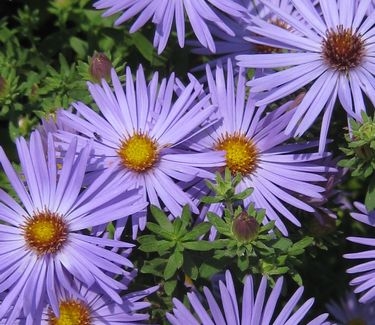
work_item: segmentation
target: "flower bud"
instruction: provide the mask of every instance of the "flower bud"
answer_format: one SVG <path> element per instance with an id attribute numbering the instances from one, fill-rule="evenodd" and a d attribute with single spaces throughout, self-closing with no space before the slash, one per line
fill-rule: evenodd
<path id="1" fill-rule="evenodd" d="M 358 157 L 363 160 L 367 161 L 371 161 L 374 157 L 374 151 L 372 147 L 371 146 L 371 142 L 375 140 L 375 123 L 372 121 L 367 121 L 360 126 L 356 134 L 356 138 L 363 143 L 361 146 L 358 146 L 354 149 Z"/>
<path id="2" fill-rule="evenodd" d="M 102 78 L 108 81 L 110 78 L 110 74 L 112 67 L 112 63 L 104 53 L 95 53 L 92 58 L 90 63 L 89 72 L 94 82 L 100 82 Z"/>
<path id="3" fill-rule="evenodd" d="M 254 217 L 250 216 L 245 212 L 243 211 L 234 219 L 232 227 L 232 230 L 234 234 L 239 241 L 248 242 L 255 238 L 257 235 L 259 229 L 259 225 L 257 221 Z"/>

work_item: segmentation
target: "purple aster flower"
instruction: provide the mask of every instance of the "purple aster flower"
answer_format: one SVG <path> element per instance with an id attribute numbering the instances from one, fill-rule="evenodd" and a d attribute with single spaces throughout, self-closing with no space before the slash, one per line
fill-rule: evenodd
<path id="1" fill-rule="evenodd" d="M 357 298 L 354 293 L 350 291 L 346 293 L 345 297 L 341 298 L 338 302 L 332 301 L 325 305 L 333 319 L 341 324 L 361 324 L 365 325 L 368 324 L 372 324 L 375 317 L 375 303 L 367 304 L 359 303 Z"/>
<path id="2" fill-rule="evenodd" d="M 36 314 L 45 299 L 57 315 L 58 313 L 57 289 L 61 287 L 73 294 L 72 280 L 76 279 L 88 286 L 96 285 L 113 300 L 118 303 L 123 302 L 117 292 L 127 287 L 113 278 L 113 274 L 128 277 L 130 273 L 122 267 L 130 268 L 134 265 L 124 256 L 112 252 L 104 247 L 128 248 L 134 246 L 128 243 L 84 235 L 81 230 L 124 217 L 124 214 L 136 213 L 148 205 L 133 191 L 126 192 L 118 185 L 109 190 L 108 185 L 109 172 L 103 175 L 82 191 L 82 184 L 91 148 L 89 144 L 77 154 L 76 140 L 71 143 L 61 164 L 57 162 L 52 135 L 49 135 L 47 150 L 43 149 L 41 137 L 37 131 L 31 134 L 29 145 L 22 137 L 16 141 L 22 174 L 18 176 L 4 152 L 0 147 L 0 162 L 19 200 L 17 201 L 0 189 L 0 212 L 1 218 L 0 233 L 0 292 L 6 294 L 0 305 L 0 319 L 7 317 L 7 324 L 12 324 L 21 312 L 26 316 Z"/>
<path id="3" fill-rule="evenodd" d="M 370 16 L 366 16 L 371 0 L 358 1 L 354 0 L 342 1 L 319 1 L 318 6 L 314 6 L 310 0 L 300 1 L 292 0 L 297 12 L 305 21 L 298 20 L 290 14 L 283 12 L 269 1 L 262 1 L 284 21 L 290 25 L 291 29 L 284 29 L 253 16 L 254 27 L 249 27 L 250 31 L 269 39 L 284 43 L 280 47 L 292 51 L 288 53 L 283 53 L 244 55 L 237 56 L 239 66 L 255 68 L 284 68 L 273 74 L 251 80 L 248 84 L 252 87 L 252 92 L 262 92 L 262 98 L 257 101 L 257 105 L 264 105 L 273 102 L 294 92 L 311 83 L 311 85 L 301 103 L 297 108 L 286 129 L 287 133 L 295 132 L 297 136 L 302 135 L 314 122 L 320 113 L 324 111 L 321 130 L 320 151 L 324 149 L 328 130 L 333 108 L 337 97 L 349 116 L 361 121 L 361 111 L 365 110 L 365 105 L 363 93 L 375 104 L 375 67 L 374 62 L 375 50 L 373 46 L 375 34 L 375 11 Z M 276 46 L 275 42 L 270 42 L 270 46 Z"/>
<path id="4" fill-rule="evenodd" d="M 245 84 L 246 80 L 244 70 L 240 70 L 236 86 L 232 66 L 229 60 L 227 78 L 225 79 L 223 66 L 217 66 L 215 78 L 208 66 L 207 71 L 207 76 L 209 88 L 213 103 L 218 106 L 217 116 L 221 119 L 202 135 L 197 136 L 190 144 L 194 149 L 202 151 L 215 149 L 226 151 L 226 164 L 234 174 L 241 173 L 243 179 L 236 189 L 240 192 L 250 187 L 254 189 L 251 195 L 244 200 L 245 207 L 254 202 L 256 208 L 266 209 L 265 223 L 275 219 L 276 226 L 285 234 L 289 233 L 280 217 L 284 217 L 299 227 L 300 223 L 287 206 L 289 205 L 310 212 L 315 210 L 296 196 L 301 194 L 317 199 L 321 199 L 324 188 L 315 184 L 327 180 L 322 174 L 336 169 L 313 163 L 329 154 L 308 153 L 309 149 L 316 146 L 316 142 L 292 144 L 285 144 L 291 137 L 284 133 L 285 127 L 290 119 L 295 102 L 290 101 L 271 113 L 265 114 L 265 106 L 255 108 L 255 98 L 251 95 L 247 96 Z"/>
<path id="5" fill-rule="evenodd" d="M 150 20 L 156 25 L 156 29 L 154 39 L 154 46 L 157 47 L 159 55 L 164 50 L 171 32 L 173 21 L 175 23 L 179 45 L 183 48 L 185 40 L 185 13 L 197 38 L 202 45 L 215 52 L 215 44 L 207 23 L 211 22 L 229 35 L 233 35 L 233 31 L 227 26 L 216 12 L 224 12 L 228 15 L 239 18 L 242 14 L 244 8 L 233 0 L 100 0 L 94 3 L 95 8 L 100 9 L 108 9 L 104 12 L 104 16 L 112 15 L 119 12 L 123 12 L 119 18 L 115 22 L 116 26 L 138 15 L 130 30 L 131 33 L 136 31 Z"/>
<path id="6" fill-rule="evenodd" d="M 122 296 L 123 303 L 119 304 L 115 303 L 102 294 L 98 294 L 98 290 L 93 290 L 94 288 L 89 289 L 82 285 L 78 284 L 78 291 L 79 295 L 74 295 L 64 292 L 61 293 L 59 299 L 59 306 L 60 316 L 56 316 L 50 306 L 44 309 L 41 319 L 41 325 L 62 324 L 66 322 L 70 324 L 88 324 L 93 325 L 108 324 L 106 325 L 119 324 L 124 325 L 146 324 L 150 316 L 146 313 L 139 313 L 137 312 L 152 305 L 148 302 L 142 301 L 144 298 L 157 290 L 158 286 L 146 289 L 141 291 L 128 293 Z"/>
<path id="7" fill-rule="evenodd" d="M 250 34 L 248 28 L 253 25 L 251 18 L 253 15 L 261 18 L 271 23 L 284 28 L 288 28 L 288 25 L 280 20 L 272 11 L 259 0 L 243 0 L 239 2 L 246 8 L 246 11 L 241 19 L 234 19 L 223 15 L 222 19 L 233 31 L 235 35 L 229 35 L 215 26 L 210 26 L 211 32 L 215 39 L 215 43 L 216 51 L 215 50 L 216 59 L 209 62 L 212 68 L 220 60 L 225 61 L 229 58 L 234 59 L 236 55 L 254 53 L 267 53 L 280 52 L 281 50 L 277 47 L 266 45 L 262 42 L 262 38 L 258 38 L 256 43 L 253 38 L 247 38 Z M 294 8 L 289 0 L 271 0 L 273 4 L 279 7 L 284 12 L 292 13 Z M 194 53 L 202 55 L 208 55 L 212 54 L 209 49 L 201 47 L 199 42 L 194 41 L 190 41 L 189 44 L 197 47 L 191 51 Z M 272 40 L 268 39 L 266 40 L 269 42 Z M 252 36 L 256 38 L 256 34 Z"/>
<path id="8" fill-rule="evenodd" d="M 275 13 L 262 3 L 262 0 L 237 0 L 247 9 L 241 19 L 234 19 L 222 15 L 223 21 L 234 31 L 235 35 L 233 36 L 227 34 L 211 24 L 210 27 L 211 32 L 214 37 L 216 49 L 214 58 L 207 63 L 213 68 L 221 61 L 224 62 L 228 59 L 234 60 L 237 55 L 274 53 L 286 52 L 281 48 L 283 44 L 278 41 L 250 32 L 248 27 L 254 26 L 251 17 L 256 16 L 272 24 L 285 29 L 290 29 L 289 24 L 278 17 Z M 301 21 L 301 18 L 296 11 L 290 0 L 270 0 L 272 4 L 280 8 L 281 11 L 289 13 Z M 191 52 L 201 55 L 213 55 L 210 50 L 201 46 L 199 42 L 195 41 L 189 41 L 188 44 L 194 47 Z M 273 69 L 265 68 L 267 69 L 256 69 L 254 76 L 258 77 L 274 73 Z M 206 64 L 202 64 L 193 69 L 193 71 L 203 70 Z M 299 31 L 292 30 L 297 33 Z"/>
<path id="9" fill-rule="evenodd" d="M 43 308 L 42 312 L 32 315 L 26 318 L 21 316 L 11 324 L 27 325 L 40 324 L 40 325 L 63 324 L 83 324 L 98 325 L 105 324 L 109 325 L 114 324 L 146 324 L 143 321 L 150 319 L 148 313 L 138 313 L 143 309 L 150 307 L 150 303 L 143 299 L 157 290 L 160 286 L 155 286 L 141 291 L 133 292 L 128 292 L 122 296 L 123 303 L 119 304 L 114 302 L 106 296 L 100 293 L 100 289 L 94 284 L 90 289 L 75 280 L 72 285 L 76 288 L 77 294 L 73 294 L 57 288 L 58 294 L 59 316 L 55 315 L 53 309 L 48 305 Z M 0 324 L 5 325 L 8 319 L 1 319 Z M 130 282 L 126 280 L 122 282 L 126 285 Z"/>
<path id="10" fill-rule="evenodd" d="M 255 292 L 252 275 L 247 276 L 244 281 L 244 286 L 242 296 L 242 304 L 240 308 L 237 298 L 238 296 L 235 290 L 233 281 L 230 272 L 226 270 L 225 277 L 225 283 L 221 281 L 219 282 L 221 305 L 218 301 L 207 287 L 204 288 L 204 297 L 200 297 L 197 293 L 193 292 L 187 294 L 191 306 L 194 311 L 193 313 L 177 299 L 173 299 L 174 306 L 173 313 L 167 313 L 167 319 L 174 325 L 186 324 L 193 325 L 205 324 L 206 325 L 216 324 L 245 325 L 265 325 L 270 324 L 279 325 L 288 324 L 293 325 L 298 324 L 306 316 L 313 304 L 314 299 L 310 298 L 300 306 L 297 305 L 302 296 L 304 288 L 300 287 L 291 297 L 278 314 L 276 314 L 275 310 L 278 303 L 283 283 L 283 277 L 280 277 L 269 295 L 267 295 L 267 278 L 263 276 L 257 292 Z M 328 315 L 324 313 L 308 323 L 309 325 L 328 324 L 324 322 Z M 208 305 L 208 311 L 201 302 Z"/>
<path id="11" fill-rule="evenodd" d="M 354 293 L 364 293 L 358 301 L 365 303 L 371 301 L 375 298 L 375 263 L 374 259 L 375 253 L 375 249 L 374 249 L 356 253 L 345 254 L 344 257 L 350 259 L 367 259 L 368 261 L 357 265 L 348 269 L 347 272 L 353 274 L 359 274 L 349 283 L 354 286 L 355 286 Z M 354 212 L 350 214 L 356 220 L 371 226 L 375 228 L 375 211 L 368 212 L 364 204 L 355 201 L 354 205 L 361 213 Z M 375 247 L 375 238 L 357 237 L 348 237 L 347 240 L 356 243 L 372 247 Z"/>
<path id="12" fill-rule="evenodd" d="M 147 85 L 142 67 L 137 72 L 135 85 L 132 78 L 131 70 L 127 67 L 125 90 L 121 85 L 116 73 L 112 71 L 114 94 L 107 83 L 103 81 L 102 86 L 89 83 L 89 89 L 102 115 L 100 115 L 82 103 L 73 104 L 80 116 L 67 111 L 60 111 L 61 122 L 82 134 L 78 138 L 78 147 L 84 147 L 88 138 L 94 138 L 92 164 L 88 169 L 92 171 L 91 178 L 95 178 L 107 169 L 111 169 L 113 181 L 122 183 L 124 187 L 141 186 L 141 193 L 153 205 L 161 206 L 159 199 L 174 217 L 180 215 L 184 204 L 189 204 L 194 214 L 199 212 L 189 195 L 175 181 L 187 182 L 197 178 L 214 178 L 213 173 L 207 171 L 206 167 L 225 165 L 224 154 L 220 152 L 195 153 L 180 148 L 180 144 L 194 135 L 205 130 L 202 125 L 209 118 L 216 109 L 209 101 L 209 95 L 202 96 L 202 86 L 195 80 L 182 89 L 178 88 L 174 74 L 168 79 L 163 79 L 158 87 L 158 73 L 154 74 L 152 80 Z M 133 214 L 133 234 L 135 237 L 139 226 L 142 231 L 146 223 L 146 213 Z M 56 135 L 68 144 L 77 135 L 63 130 Z"/>

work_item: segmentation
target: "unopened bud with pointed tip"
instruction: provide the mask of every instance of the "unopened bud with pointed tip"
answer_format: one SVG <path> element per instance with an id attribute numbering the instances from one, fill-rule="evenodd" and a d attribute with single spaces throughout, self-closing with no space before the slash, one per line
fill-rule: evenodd
<path id="1" fill-rule="evenodd" d="M 111 71 L 112 67 L 112 64 L 108 57 L 103 53 L 95 53 L 92 58 L 91 61 L 89 68 L 89 72 L 91 77 L 95 82 L 99 82 L 103 79 L 107 80 L 107 82 L 110 78 Z"/>
<path id="2" fill-rule="evenodd" d="M 239 241 L 248 242 L 255 238 L 257 236 L 259 229 L 259 225 L 256 219 L 244 211 L 243 211 L 235 218 L 233 222 L 232 229 L 233 233 Z"/>

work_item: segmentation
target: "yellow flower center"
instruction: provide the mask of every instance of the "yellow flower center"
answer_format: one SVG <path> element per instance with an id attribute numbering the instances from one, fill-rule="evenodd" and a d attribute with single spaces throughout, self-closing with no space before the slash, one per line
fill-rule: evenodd
<path id="1" fill-rule="evenodd" d="M 332 29 L 327 32 L 325 38 L 322 43 L 322 55 L 326 63 L 334 69 L 343 72 L 347 72 L 361 64 L 365 51 L 364 42 L 359 34 L 353 33 L 351 28 L 344 28 L 341 24 L 336 30 Z"/>
<path id="2" fill-rule="evenodd" d="M 47 210 L 45 211 L 36 213 L 35 215 L 27 219 L 25 224 L 21 226 L 26 243 L 29 248 L 39 255 L 57 252 L 67 240 L 68 232 L 68 227 L 65 221 L 57 214 Z"/>
<path id="3" fill-rule="evenodd" d="M 240 173 L 244 176 L 250 174 L 255 170 L 257 162 L 257 157 L 258 155 L 257 150 L 253 142 L 244 135 L 238 133 L 231 134 L 227 134 L 220 139 L 218 139 L 214 147 L 217 150 L 222 150 L 226 151 L 226 162 L 231 172 L 235 174 Z"/>
<path id="4" fill-rule="evenodd" d="M 88 306 L 84 303 L 80 301 L 71 299 L 60 302 L 59 309 L 60 313 L 60 317 L 58 318 L 55 316 L 51 308 L 49 310 L 49 325 L 88 325 L 92 324 L 90 317 L 90 311 Z"/>
<path id="5" fill-rule="evenodd" d="M 148 170 L 154 166 L 158 159 L 159 155 L 156 141 L 152 139 L 147 135 L 142 133 L 136 133 L 128 138 L 124 140 L 118 150 L 118 154 L 120 157 L 123 165 L 127 168 L 136 172 L 144 172 Z"/>

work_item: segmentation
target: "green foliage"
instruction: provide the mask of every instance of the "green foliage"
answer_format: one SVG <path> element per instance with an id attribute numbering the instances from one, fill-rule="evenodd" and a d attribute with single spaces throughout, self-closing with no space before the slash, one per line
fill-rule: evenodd
<path id="1" fill-rule="evenodd" d="M 224 173 L 224 178 L 218 171 L 216 174 L 215 183 L 209 182 L 211 181 L 206 181 L 207 187 L 216 194 L 213 196 L 206 196 L 201 199 L 202 202 L 209 204 L 222 202 L 230 204 L 234 202 L 242 200 L 247 197 L 252 193 L 252 189 L 249 188 L 239 193 L 236 193 L 235 189 L 241 181 L 242 177 L 240 173 L 237 173 L 233 178 L 229 169 L 230 168 L 226 167 Z"/>
<path id="2" fill-rule="evenodd" d="M 347 158 L 340 160 L 339 165 L 350 169 L 352 176 L 364 179 L 369 178 L 369 183 L 366 194 L 365 200 L 366 208 L 370 211 L 375 209 L 375 177 L 374 173 L 375 167 L 375 117 L 371 118 L 364 112 L 362 112 L 362 122 L 350 120 L 351 132 L 346 134 L 345 138 L 347 142 L 347 148 L 340 148 L 345 154 Z"/>
<path id="3" fill-rule="evenodd" d="M 219 233 L 214 242 L 226 243 L 220 248 L 215 248 L 213 257 L 214 263 L 211 260 L 204 264 L 209 264 L 220 265 L 222 269 L 231 269 L 235 266 L 238 268 L 236 273 L 244 276 L 247 274 L 264 274 L 271 277 L 282 274 L 290 274 L 297 283 L 301 284 L 302 280 L 295 268 L 299 263 L 299 255 L 305 253 L 305 248 L 312 244 L 314 238 L 306 236 L 294 243 L 289 239 L 282 236 L 275 226 L 274 222 L 270 222 L 263 224 L 266 210 L 256 210 L 252 204 L 247 210 L 247 214 L 255 219 L 259 226 L 256 236 L 247 241 L 238 240 L 237 236 L 233 231 L 233 225 L 238 215 L 243 212 L 241 207 L 237 208 L 233 216 L 228 209 L 225 209 L 223 218 L 213 213 L 208 212 L 208 219 Z M 219 271 L 212 267 L 212 274 Z M 203 265 L 203 268 L 207 267 Z"/>
<path id="4" fill-rule="evenodd" d="M 188 206 L 185 206 L 180 217 L 170 221 L 163 211 L 155 206 L 150 206 L 151 213 L 157 223 L 147 222 L 147 228 L 150 232 L 150 234 L 139 236 L 137 239 L 140 244 L 139 250 L 148 253 L 152 253 L 141 269 L 142 273 L 149 273 L 162 278 L 168 285 L 167 295 L 171 295 L 174 291 L 177 281 L 178 272 L 183 272 L 190 278 L 194 280 L 198 278 L 198 272 L 199 264 L 196 258 L 198 252 L 205 252 L 222 246 L 225 243 L 207 241 L 199 238 L 204 236 L 210 229 L 210 224 L 205 222 L 196 225 L 192 225 L 192 217 Z"/>
<path id="5" fill-rule="evenodd" d="M 19 136 L 27 136 L 34 127 L 39 123 L 40 119 L 54 113 L 57 109 L 69 107 L 72 102 L 79 100 L 92 105 L 92 100 L 87 89 L 86 81 L 94 81 L 89 73 L 90 61 L 95 52 L 103 52 L 110 59 L 115 70 L 122 75 L 127 62 L 132 61 L 133 66 L 143 63 L 158 67 L 165 66 L 166 57 L 158 56 L 149 39 L 143 32 L 129 34 L 126 29 L 113 27 L 115 17 L 102 19 L 101 12 L 92 8 L 92 0 L 51 0 L 46 2 L 31 1 L 24 5 L 19 5 L 16 11 L 16 4 L 9 5 L 9 15 L 6 15 L 6 8 L 2 10 L 3 17 L 0 21 L 0 121 L 5 121 L 1 125 L 0 133 L 7 133 L 12 140 Z M 4 143 L 6 138 L 2 138 L 0 145 Z"/>

